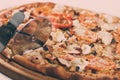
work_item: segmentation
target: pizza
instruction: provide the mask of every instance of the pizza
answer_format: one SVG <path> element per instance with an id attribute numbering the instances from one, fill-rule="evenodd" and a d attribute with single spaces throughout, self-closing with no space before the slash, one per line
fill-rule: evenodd
<path id="1" fill-rule="evenodd" d="M 19 25 L 18 30 L 22 30 L 26 23 L 30 21 L 31 19 L 35 19 L 39 17 L 46 17 L 51 22 L 52 26 L 52 32 L 51 32 L 49 37 L 43 46 L 39 46 L 36 42 L 31 42 L 29 38 L 25 35 L 18 33 L 10 40 L 7 46 L 3 52 L 1 53 L 4 55 L 9 59 L 11 59 L 23 66 L 30 69 L 34 71 L 36 71 L 48 76 L 55 77 L 56 79 L 65 80 L 120 80 L 120 18 L 106 14 L 102 13 L 98 13 L 96 12 L 74 7 L 62 5 L 57 4 L 49 2 L 37 2 L 35 3 L 31 3 L 20 6 L 6 10 L 2 11 L 0 14 L 0 25 L 5 25 L 15 12 L 21 10 L 25 13 L 25 18 L 23 22 Z M 32 29 L 28 29 L 28 33 L 33 31 L 34 29 L 34 23 L 30 24 L 31 28 Z M 43 25 L 47 24 L 48 23 L 43 23 Z"/>

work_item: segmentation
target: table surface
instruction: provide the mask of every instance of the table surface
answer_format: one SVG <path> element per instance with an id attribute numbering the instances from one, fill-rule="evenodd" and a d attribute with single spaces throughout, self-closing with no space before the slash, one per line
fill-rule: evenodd
<path id="1" fill-rule="evenodd" d="M 60 0 L 43 0 L 45 1 L 41 0 L 1 0 L 0 5 L 0 10 L 5 9 L 7 8 L 16 6 L 28 3 L 35 2 L 52 2 L 60 4 L 68 5 L 76 7 L 80 7 L 81 8 L 90 10 L 95 11 L 101 13 L 105 13 L 116 16 L 120 17 L 120 7 L 119 9 L 120 5 L 120 0 L 62 0 L 64 1 Z M 12 80 L 4 75 L 5 74 L 0 73 L 0 80 Z"/>

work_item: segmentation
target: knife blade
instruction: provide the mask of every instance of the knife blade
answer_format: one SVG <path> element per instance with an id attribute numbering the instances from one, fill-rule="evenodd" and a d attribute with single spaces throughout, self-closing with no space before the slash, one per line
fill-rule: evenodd
<path id="1" fill-rule="evenodd" d="M 6 25 L 1 26 L 0 29 L 0 51 L 1 53 L 3 49 L 4 51 L 4 49 L 11 38 L 13 37 L 16 30 L 19 25 L 19 24 L 23 22 L 25 16 L 24 13 L 25 12 L 19 11 L 17 12 L 16 12 Z"/>

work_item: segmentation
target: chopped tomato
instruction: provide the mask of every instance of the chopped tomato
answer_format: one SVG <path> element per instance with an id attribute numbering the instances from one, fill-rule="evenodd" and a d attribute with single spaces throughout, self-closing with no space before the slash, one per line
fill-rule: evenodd
<path id="1" fill-rule="evenodd" d="M 71 17 L 65 14 L 52 14 L 51 17 L 51 19 L 50 19 L 54 27 L 55 26 L 57 28 L 67 28 L 72 26 L 72 22 Z"/>

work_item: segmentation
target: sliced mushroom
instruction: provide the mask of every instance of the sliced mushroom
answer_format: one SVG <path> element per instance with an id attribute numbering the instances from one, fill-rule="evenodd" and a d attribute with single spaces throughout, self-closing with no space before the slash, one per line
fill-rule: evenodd
<path id="1" fill-rule="evenodd" d="M 54 8 L 52 10 L 53 12 L 57 12 L 61 13 L 65 10 L 65 6 L 57 4 L 56 4 Z"/>
<path id="2" fill-rule="evenodd" d="M 52 35 L 53 40 L 58 42 L 65 41 L 66 40 L 65 36 L 61 30 L 57 29 L 57 31 L 55 32 L 51 32 L 51 37 Z"/>
<path id="3" fill-rule="evenodd" d="M 83 71 L 86 67 L 88 65 L 88 61 L 84 60 L 86 59 L 79 58 L 75 58 L 71 61 L 71 65 L 78 67 L 80 69 L 77 71 Z"/>
<path id="4" fill-rule="evenodd" d="M 35 50 L 28 50 L 23 53 L 23 56 L 27 58 L 27 59 L 33 63 L 38 64 L 38 63 L 41 64 L 45 64 L 45 61 L 40 53 L 44 50 L 41 48 L 39 48 Z"/>
<path id="5" fill-rule="evenodd" d="M 81 52 L 75 48 L 80 48 L 80 46 L 76 44 L 72 44 L 72 45 L 67 46 L 67 49 L 63 51 L 63 52 L 71 54 L 80 54 Z"/>
<path id="6" fill-rule="evenodd" d="M 70 67 L 71 66 L 70 62 L 62 58 L 58 58 L 58 60 L 61 64 L 67 66 L 65 67 Z"/>
<path id="7" fill-rule="evenodd" d="M 113 38 L 112 34 L 106 31 L 99 31 L 97 34 L 99 38 L 101 38 L 103 43 L 106 45 L 109 45 L 111 42 Z"/>
<path id="8" fill-rule="evenodd" d="M 83 44 L 81 48 L 82 52 L 82 54 L 89 54 L 91 51 L 91 47 L 89 45 Z"/>

